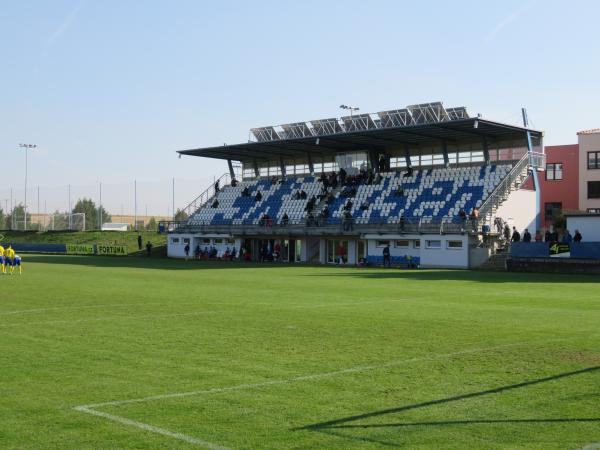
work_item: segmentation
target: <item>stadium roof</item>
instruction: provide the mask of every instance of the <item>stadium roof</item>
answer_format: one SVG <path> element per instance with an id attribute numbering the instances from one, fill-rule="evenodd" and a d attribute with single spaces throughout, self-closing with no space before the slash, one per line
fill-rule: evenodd
<path id="1" fill-rule="evenodd" d="M 440 120 L 414 124 L 415 111 L 411 111 L 413 118 L 410 125 L 404 125 L 393 117 L 402 118 L 401 113 L 421 104 L 402 110 L 388 111 L 375 115 L 363 114 L 352 117 L 345 117 L 340 120 L 328 119 L 303 123 L 286 124 L 278 127 L 281 131 L 277 131 L 275 127 L 264 127 L 251 130 L 257 141 L 230 145 L 182 150 L 178 154 L 239 161 L 249 163 L 256 161 L 272 161 L 282 158 L 331 157 L 338 153 L 371 150 L 390 153 L 407 150 L 414 152 L 439 148 L 445 143 L 448 147 L 482 146 L 484 139 L 490 148 L 526 147 L 526 132 L 530 131 L 534 146 L 540 144 L 543 132 L 483 119 L 479 117 L 469 118 L 464 108 L 451 108 L 444 111 L 451 113 Z M 458 118 L 453 111 L 460 111 L 463 118 Z M 442 103 L 425 104 L 436 107 Z"/>

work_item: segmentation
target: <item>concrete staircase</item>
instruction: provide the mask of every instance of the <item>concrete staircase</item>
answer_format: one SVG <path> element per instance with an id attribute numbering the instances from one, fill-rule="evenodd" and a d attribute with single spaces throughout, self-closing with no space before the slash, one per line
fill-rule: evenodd
<path id="1" fill-rule="evenodd" d="M 483 270 L 498 271 L 506 271 L 506 261 L 509 256 L 508 252 L 504 252 L 502 253 L 497 253 L 491 256 L 488 261 L 481 265 L 479 269 Z"/>

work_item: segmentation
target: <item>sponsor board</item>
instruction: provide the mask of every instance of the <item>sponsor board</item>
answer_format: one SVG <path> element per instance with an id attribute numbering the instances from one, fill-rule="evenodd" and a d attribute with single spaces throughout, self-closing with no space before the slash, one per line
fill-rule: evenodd
<path id="1" fill-rule="evenodd" d="M 94 249 L 94 245 L 84 244 L 66 244 L 66 254 L 85 255 L 92 255 L 95 253 Z"/>
<path id="2" fill-rule="evenodd" d="M 555 258 L 557 257 L 562 258 L 566 258 L 570 257 L 570 247 L 569 243 L 552 243 L 550 246 L 550 257 Z"/>

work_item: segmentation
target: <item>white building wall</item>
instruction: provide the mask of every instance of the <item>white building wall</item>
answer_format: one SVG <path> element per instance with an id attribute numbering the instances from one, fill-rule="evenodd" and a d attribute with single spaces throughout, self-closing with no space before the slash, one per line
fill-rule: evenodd
<path id="1" fill-rule="evenodd" d="M 579 230 L 582 236 L 582 242 L 600 242 L 600 216 L 596 215 L 590 216 L 567 216 L 567 229 L 570 231 L 571 235 L 575 235 L 575 230 Z"/>
<path id="2" fill-rule="evenodd" d="M 198 243 L 203 251 L 205 247 L 215 246 L 219 255 L 225 252 L 227 248 L 232 249 L 235 244 L 236 254 L 239 254 L 240 245 L 241 241 L 237 240 L 233 241 L 230 235 L 220 235 L 214 234 L 210 235 L 194 234 L 169 234 L 167 244 L 167 256 L 171 258 L 185 258 L 185 251 L 186 239 L 189 240 L 190 246 L 190 257 L 194 257 L 194 251 Z M 204 243 L 204 239 L 208 239 L 211 243 Z M 221 243 L 217 243 L 220 239 Z"/>
<path id="3" fill-rule="evenodd" d="M 536 191 L 521 189 L 511 193 L 498 209 L 495 215 L 508 222 L 511 227 L 515 226 L 522 235 L 524 229 L 528 229 L 533 236 L 535 234 L 536 204 Z"/>
<path id="4" fill-rule="evenodd" d="M 433 234 L 431 235 L 421 235 L 421 259 L 420 266 L 426 268 L 431 268 L 435 267 L 444 268 L 469 268 L 468 245 L 468 235 L 445 235 Z M 460 248 L 451 248 L 449 243 L 458 241 L 462 243 Z M 437 242 L 441 242 L 439 247 L 428 246 L 428 242 Z"/>

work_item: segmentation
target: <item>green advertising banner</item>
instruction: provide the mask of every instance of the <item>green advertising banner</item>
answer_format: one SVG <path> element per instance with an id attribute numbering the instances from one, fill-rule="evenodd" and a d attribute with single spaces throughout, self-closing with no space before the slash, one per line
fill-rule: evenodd
<path id="1" fill-rule="evenodd" d="M 93 245 L 83 244 L 66 244 L 66 250 L 67 254 L 82 255 L 92 255 L 95 253 Z"/>
<path id="2" fill-rule="evenodd" d="M 109 245 L 97 244 L 97 254 L 100 255 L 124 256 L 127 256 L 127 247 L 123 245 Z"/>

